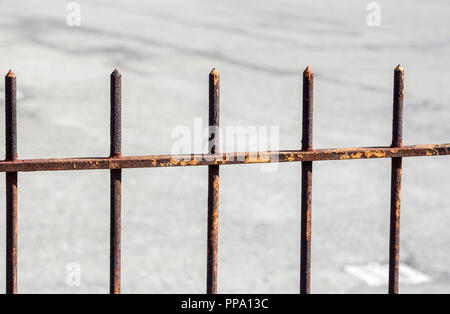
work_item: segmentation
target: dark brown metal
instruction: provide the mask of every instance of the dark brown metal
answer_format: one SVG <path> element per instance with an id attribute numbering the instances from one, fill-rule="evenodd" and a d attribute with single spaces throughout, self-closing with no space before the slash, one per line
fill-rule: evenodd
<path id="1" fill-rule="evenodd" d="M 218 237 L 219 181 L 219 165 L 289 162 L 302 162 L 301 235 L 301 258 L 300 293 L 310 293 L 311 238 L 312 162 L 324 160 L 342 160 L 384 158 L 392 158 L 390 226 L 389 273 L 389 293 L 398 293 L 399 256 L 400 240 L 400 213 L 402 157 L 450 155 L 450 143 L 443 144 L 402 146 L 402 135 L 404 87 L 404 72 L 400 65 L 395 70 L 394 83 L 393 130 L 392 145 L 388 147 L 366 147 L 323 149 L 313 149 L 313 74 L 308 67 L 303 74 L 303 103 L 302 146 L 301 150 L 228 153 L 219 153 L 219 107 L 220 85 L 219 73 L 213 68 L 209 76 L 209 123 L 210 129 L 209 150 L 207 154 L 153 155 L 121 157 L 121 75 L 116 69 L 111 75 L 111 133 L 110 157 L 42 159 L 18 160 L 17 153 L 16 78 L 12 70 L 7 74 L 5 80 L 5 135 L 6 157 L 4 161 L 0 161 L 0 172 L 6 172 L 6 293 L 10 294 L 17 293 L 17 237 L 18 233 L 17 212 L 17 188 L 18 172 L 110 169 L 111 208 L 110 217 L 110 293 L 120 293 L 121 261 L 121 169 L 130 168 L 201 166 L 208 166 L 208 220 L 207 243 L 207 293 L 217 293 Z"/>
<path id="2" fill-rule="evenodd" d="M 110 294 L 120 294 L 121 270 L 121 169 L 114 169 L 110 171 Z M 110 131 L 111 138 L 110 153 L 112 159 L 121 157 L 121 75 L 117 69 L 111 75 L 111 108 Z"/>
<path id="3" fill-rule="evenodd" d="M 7 74 L 5 78 L 5 128 L 6 160 L 17 160 L 17 127 L 16 104 L 16 77 L 14 73 L 10 70 Z"/>
<path id="4" fill-rule="evenodd" d="M 207 239 L 207 288 L 206 290 L 208 294 L 217 294 L 217 278 L 218 256 L 218 227 L 219 195 L 219 165 L 210 165 L 208 168 L 208 216 Z M 217 70 L 213 69 L 209 75 L 209 125 L 210 129 L 209 144 L 209 154 L 216 154 L 219 149 L 219 131 L 220 83 L 220 76 Z"/>
<path id="5" fill-rule="evenodd" d="M 119 157 L 121 154 L 121 87 L 121 74 L 116 68 L 112 73 L 110 79 L 110 157 Z"/>
<path id="6" fill-rule="evenodd" d="M 399 268 L 400 234 L 400 215 L 401 193 L 402 157 L 397 157 L 392 159 L 391 172 L 391 196 L 390 219 L 390 234 L 389 257 L 389 277 L 388 292 L 391 294 L 398 294 Z M 399 65 L 394 72 L 394 87 L 393 110 L 393 132 L 392 147 L 401 147 L 402 145 L 403 108 L 404 90 L 404 73 L 403 68 Z"/>
<path id="7" fill-rule="evenodd" d="M 392 147 L 402 147 L 403 122 L 403 112 L 404 90 L 404 70 L 399 64 L 394 71 L 394 80 L 393 103 L 393 119 L 392 142 Z"/>
<path id="8" fill-rule="evenodd" d="M 6 294 L 17 294 L 17 242 L 18 234 L 17 211 L 17 181 L 18 177 L 17 172 L 7 172 L 6 175 Z M 10 70 L 5 78 L 5 127 L 6 161 L 13 161 L 17 160 L 17 127 L 16 104 L 16 75 Z"/>
<path id="9" fill-rule="evenodd" d="M 313 99 L 314 79 L 314 75 L 311 71 L 310 67 L 308 66 L 303 73 L 303 88 L 302 111 L 302 151 L 307 151 L 312 150 L 313 140 Z"/>
<path id="10" fill-rule="evenodd" d="M 300 294 L 309 294 L 310 292 L 311 255 L 311 226 L 312 194 L 312 161 L 302 161 L 301 194 L 301 245 L 300 278 Z M 303 103 L 302 110 L 303 114 L 302 121 L 302 151 L 312 151 L 313 127 L 313 74 L 308 66 L 303 73 Z"/>

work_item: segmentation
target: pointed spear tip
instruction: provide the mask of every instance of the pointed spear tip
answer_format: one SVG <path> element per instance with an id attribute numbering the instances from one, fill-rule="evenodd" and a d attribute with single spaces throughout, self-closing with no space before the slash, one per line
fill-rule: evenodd
<path id="1" fill-rule="evenodd" d="M 403 67 L 399 64 L 395 69 L 395 71 L 398 71 L 403 73 L 404 71 Z"/>
<path id="2" fill-rule="evenodd" d="M 211 83 L 215 86 L 218 84 L 220 75 L 218 71 L 217 72 L 216 68 L 213 68 L 210 73 L 209 75 L 209 79 Z"/>
<path id="3" fill-rule="evenodd" d="M 12 70 L 9 70 L 9 71 L 6 76 L 6 77 L 15 78 L 16 76 Z"/>

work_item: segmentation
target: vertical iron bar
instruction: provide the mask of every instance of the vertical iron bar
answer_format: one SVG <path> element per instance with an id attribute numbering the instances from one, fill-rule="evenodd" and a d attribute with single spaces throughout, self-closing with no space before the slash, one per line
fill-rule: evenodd
<path id="1" fill-rule="evenodd" d="M 121 169 L 110 170 L 110 294 L 120 294 L 121 269 Z M 117 158 L 121 156 L 121 73 L 116 69 L 111 75 L 110 88 L 111 108 L 110 131 L 110 158 Z"/>
<path id="2" fill-rule="evenodd" d="M 310 288 L 311 256 L 311 231 L 312 187 L 312 161 L 308 161 L 306 162 L 302 162 L 301 205 L 301 252 L 300 275 L 300 294 L 310 294 Z M 312 150 L 313 128 L 313 82 L 314 76 L 309 67 L 307 67 L 303 73 L 303 92 L 302 137 L 302 150 L 307 151 Z"/>
<path id="3" fill-rule="evenodd" d="M 6 294 L 17 294 L 17 239 L 18 235 L 17 212 L 17 172 L 6 172 L 6 243 Z M 5 130 L 6 156 L 5 160 L 12 161 L 17 159 L 17 128 L 16 105 L 16 75 L 10 70 L 5 78 Z"/>
<path id="4" fill-rule="evenodd" d="M 399 266 L 400 236 L 400 214 L 401 190 L 402 157 L 392 158 L 391 171 L 391 196 L 390 219 L 390 235 L 389 258 L 389 286 L 388 290 L 389 294 L 398 294 Z M 399 64 L 394 72 L 393 118 L 393 130 L 392 147 L 402 147 L 403 112 L 404 88 L 404 73 L 403 69 Z"/>
<path id="5" fill-rule="evenodd" d="M 208 219 L 207 242 L 207 294 L 217 294 L 217 276 L 218 254 L 218 221 L 219 199 L 219 165 L 208 166 Z M 209 153 L 214 154 L 219 152 L 219 120 L 220 88 L 220 76 L 217 70 L 213 69 L 209 75 L 209 126 L 210 130 L 209 143 Z"/>

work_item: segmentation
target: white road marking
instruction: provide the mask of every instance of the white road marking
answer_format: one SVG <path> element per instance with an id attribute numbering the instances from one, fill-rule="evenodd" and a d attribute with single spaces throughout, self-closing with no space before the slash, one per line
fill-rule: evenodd
<path id="1" fill-rule="evenodd" d="M 366 265 L 347 265 L 343 268 L 346 272 L 351 274 L 364 282 L 370 286 L 380 286 L 388 284 L 388 278 L 389 264 L 380 264 L 373 262 Z M 401 263 L 399 269 L 399 282 L 407 284 L 419 284 L 429 282 L 431 281 L 431 277 L 405 264 Z"/>

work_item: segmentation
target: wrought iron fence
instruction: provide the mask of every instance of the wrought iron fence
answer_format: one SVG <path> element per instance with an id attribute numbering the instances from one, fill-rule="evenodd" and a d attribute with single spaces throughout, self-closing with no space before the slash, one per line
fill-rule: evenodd
<path id="1" fill-rule="evenodd" d="M 303 74 L 303 99 L 302 146 L 300 150 L 226 153 L 219 153 L 219 134 L 212 131 L 209 140 L 209 154 L 190 154 L 134 156 L 121 156 L 121 74 L 116 69 L 111 75 L 111 84 L 110 157 L 40 159 L 18 159 L 17 150 L 16 79 L 15 74 L 11 71 L 5 76 L 5 115 L 6 157 L 4 161 L 0 161 L 0 172 L 6 172 L 6 294 L 17 294 L 18 209 L 17 205 L 18 193 L 18 172 L 72 170 L 87 170 L 110 169 L 110 293 L 120 293 L 121 268 L 121 183 L 122 169 L 131 168 L 198 166 L 208 166 L 208 199 L 206 292 L 212 294 L 217 292 L 219 183 L 219 169 L 221 165 L 284 162 L 302 162 L 301 197 L 300 294 L 310 293 L 311 259 L 312 161 L 384 158 L 392 158 L 391 187 L 389 264 L 389 276 L 388 293 L 398 293 L 400 234 L 400 204 L 402 161 L 404 157 L 450 155 L 450 144 L 422 145 L 402 146 L 402 135 L 404 88 L 404 71 L 399 65 L 394 72 L 393 120 L 392 145 L 384 147 L 369 147 L 322 149 L 313 149 L 312 141 L 313 127 L 313 84 L 314 76 L 308 66 Z M 220 78 L 218 71 L 214 69 L 209 73 L 209 127 L 219 128 Z"/>

